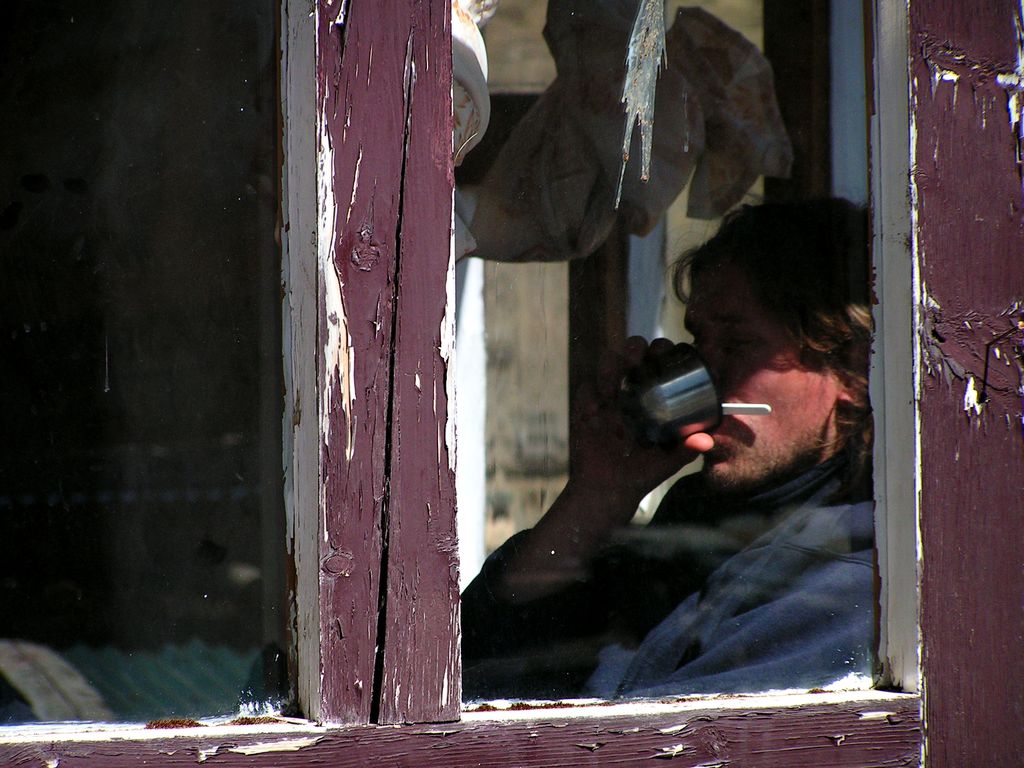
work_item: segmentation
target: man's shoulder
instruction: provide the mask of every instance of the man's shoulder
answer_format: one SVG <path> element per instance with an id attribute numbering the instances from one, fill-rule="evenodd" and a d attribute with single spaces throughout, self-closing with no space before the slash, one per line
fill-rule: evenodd
<path id="1" fill-rule="evenodd" d="M 807 547 L 826 546 L 831 542 L 843 541 L 852 552 L 873 547 L 874 531 L 874 504 L 871 500 L 853 503 L 807 505 L 800 509 L 778 527 L 777 537 L 782 540 L 801 543 Z"/>

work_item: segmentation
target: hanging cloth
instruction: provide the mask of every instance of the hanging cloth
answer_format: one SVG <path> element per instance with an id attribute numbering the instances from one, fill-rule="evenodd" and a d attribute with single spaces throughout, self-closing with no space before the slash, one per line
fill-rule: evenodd
<path id="1" fill-rule="evenodd" d="M 760 175 L 788 177 L 793 151 L 777 108 L 770 64 L 752 43 L 709 13 L 697 8 L 680 8 L 665 38 L 667 63 L 657 80 L 650 180 L 640 180 L 640 131 L 634 131 L 618 211 L 613 204 L 623 160 L 623 109 L 621 100 L 627 50 L 637 6 L 636 0 L 551 0 L 544 35 L 556 62 L 558 76 L 514 129 L 477 192 L 477 207 L 470 226 L 477 243 L 475 256 L 502 261 L 552 261 L 586 257 L 605 241 L 618 218 L 632 234 L 647 234 L 689 182 L 688 215 L 699 218 L 717 218 L 737 203 Z"/>

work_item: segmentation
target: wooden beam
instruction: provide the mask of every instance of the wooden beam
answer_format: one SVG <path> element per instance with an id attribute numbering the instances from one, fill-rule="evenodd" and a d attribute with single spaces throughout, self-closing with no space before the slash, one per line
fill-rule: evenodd
<path id="1" fill-rule="evenodd" d="M 292 632 L 289 672 L 300 708 L 313 720 L 320 717 L 319 569 L 322 514 L 319 505 L 319 443 L 318 336 L 317 185 L 317 134 L 308 128 L 318 121 L 315 67 L 316 21 L 298 0 L 286 0 L 282 5 L 282 28 L 283 154 L 283 223 L 281 228 L 282 268 L 285 289 L 283 315 L 286 331 L 283 335 L 284 385 L 283 442 L 285 507 L 290 568 L 286 569 L 288 592 L 294 603 L 289 614 Z"/>
<path id="2" fill-rule="evenodd" d="M 458 588 L 453 459 L 447 425 L 447 360 L 453 338 L 453 320 L 445 305 L 454 283 L 450 265 L 452 207 L 450 4 L 441 0 L 417 2 L 352 0 L 317 4 L 317 64 L 321 133 L 320 151 L 319 310 L 320 520 L 319 570 L 320 698 L 311 713 L 327 722 L 418 722 L 457 718 L 460 710 Z"/>
<path id="3" fill-rule="evenodd" d="M 400 219 L 390 439 L 389 488 L 386 521 L 385 558 L 386 598 L 380 623 L 379 711 L 374 719 L 381 723 L 426 722 L 458 719 L 461 708 L 461 676 L 458 557 L 455 510 L 454 415 L 448 413 L 448 365 L 454 341 L 454 268 L 451 258 L 453 187 L 451 77 L 451 35 L 447 0 L 408 4 L 406 16 L 406 132 Z"/>
<path id="4" fill-rule="evenodd" d="M 378 628 L 376 619 L 381 599 L 382 522 L 387 491 L 389 402 L 395 309 L 395 272 L 406 123 L 405 49 L 401 26 L 405 20 L 392 4 L 380 7 L 371 1 L 327 2 L 317 3 L 318 161 L 319 190 L 318 403 L 320 442 L 319 630 L 321 645 L 319 718 L 331 722 L 368 722 L 372 711 Z"/>
<path id="5" fill-rule="evenodd" d="M 876 12 L 866 13 L 867 48 L 874 65 L 867 81 L 873 107 L 870 111 L 871 186 L 870 211 L 872 236 L 874 340 L 870 373 L 871 401 L 874 414 L 874 474 L 876 513 L 876 543 L 880 584 L 880 630 L 878 663 L 882 686 L 910 692 L 920 691 L 919 657 L 918 508 L 917 481 L 920 467 L 917 438 L 917 410 L 914 389 L 914 351 L 913 272 L 910 251 L 910 206 L 907 192 L 910 165 L 908 96 L 907 13 L 903 0 L 881 0 Z"/>
<path id="6" fill-rule="evenodd" d="M 1024 442 L 1021 419 L 1022 356 L 1024 352 L 1024 198 L 1022 191 L 1020 113 L 1024 91 L 1024 12 L 1019 3 L 993 0 L 966 4 L 945 0 L 913 0 L 910 5 L 913 245 L 918 274 L 921 475 L 920 528 L 923 564 L 921 587 L 926 754 L 929 766 L 1020 765 L 1024 759 L 1024 665 L 1019 662 L 1024 634 L 1024 564 L 1020 520 L 1024 490 Z"/>
<path id="7" fill-rule="evenodd" d="M 756 707 L 756 699 L 691 702 L 687 708 L 637 704 L 579 709 L 566 706 L 527 713 L 480 713 L 453 724 L 388 727 L 357 726 L 338 729 L 294 729 L 274 734 L 207 728 L 180 730 L 170 737 L 154 731 L 119 735 L 118 740 L 54 739 L 52 734 L 39 741 L 0 741 L 0 765 L 57 765 L 72 768 L 124 768 L 144 765 L 193 766 L 200 761 L 219 766 L 276 767 L 319 765 L 366 767 L 403 765 L 441 768 L 569 765 L 576 766 L 665 764 L 681 766 L 769 768 L 912 766 L 920 765 L 920 726 L 918 697 L 864 693 L 842 703 L 843 694 L 802 695 L 786 707 L 786 697 L 776 697 L 774 706 Z"/>

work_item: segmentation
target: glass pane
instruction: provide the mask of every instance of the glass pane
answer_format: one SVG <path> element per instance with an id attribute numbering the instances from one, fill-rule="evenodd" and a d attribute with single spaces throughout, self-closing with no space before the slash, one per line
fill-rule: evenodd
<path id="1" fill-rule="evenodd" d="M 139 720 L 236 714 L 242 702 L 276 700 L 286 688 L 282 654 L 285 632 L 281 466 L 280 259 L 275 241 L 277 174 L 276 2 L 179 2 L 159 6 L 112 0 L 50 4 L 14 0 L 0 11 L 0 383 L 0 721 L 67 720 Z"/>
<path id="2" fill-rule="evenodd" d="M 641 180 L 643 130 L 633 130 L 623 171 L 623 103 L 644 105 L 643 67 L 630 71 L 640 86 L 624 98 L 629 43 L 637 15 L 656 40 L 660 2 L 518 0 L 500 3 L 492 19 L 480 18 L 489 66 L 489 103 L 474 95 L 478 79 L 456 56 L 456 83 L 481 118 L 456 175 L 460 268 L 458 356 L 459 508 L 462 555 L 464 692 L 467 699 L 613 698 L 870 686 L 875 642 L 871 422 L 866 386 L 869 343 L 863 20 L 836 3 L 729 0 L 665 4 L 666 50 L 654 100 L 650 175 Z M 473 34 L 456 24 L 456 42 Z"/>

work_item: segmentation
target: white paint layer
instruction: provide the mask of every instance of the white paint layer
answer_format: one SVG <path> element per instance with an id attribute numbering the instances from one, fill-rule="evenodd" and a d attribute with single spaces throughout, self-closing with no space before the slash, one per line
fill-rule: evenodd
<path id="1" fill-rule="evenodd" d="M 343 299 L 343 287 L 332 257 L 336 246 L 336 231 L 337 203 L 334 193 L 334 150 L 327 131 L 327 114 L 320 112 L 320 144 L 318 154 L 318 236 L 317 259 L 324 292 L 323 301 L 327 320 L 326 337 L 323 343 L 324 376 L 319 416 L 324 443 L 330 445 L 334 437 L 331 432 L 332 389 L 331 381 L 339 380 L 342 401 L 341 405 L 346 414 L 348 433 L 345 437 L 345 454 L 348 461 L 352 459 L 355 426 L 354 422 L 353 353 Z M 358 164 L 354 184 L 358 183 Z"/>
<path id="2" fill-rule="evenodd" d="M 315 745 L 324 737 L 317 736 L 257 743 L 250 745 L 231 747 L 227 751 L 248 756 L 267 753 L 280 752 L 292 752 Z"/>
<path id="3" fill-rule="evenodd" d="M 1019 8 L 1015 15 L 1016 51 L 1016 64 L 1015 71 L 1009 74 L 1003 73 L 997 75 L 996 82 L 1007 90 L 1007 103 L 1010 125 L 1018 142 L 1024 144 L 1024 0 L 1021 0 Z"/>
<path id="4" fill-rule="evenodd" d="M 282 181 L 283 206 L 287 216 L 281 228 L 283 267 L 286 302 L 282 312 L 284 351 L 284 381 L 288 406 L 283 414 L 285 501 L 289 549 L 294 555 L 297 579 L 293 599 L 289 600 L 290 626 L 295 626 L 298 664 L 297 694 L 303 711 L 315 718 L 319 712 L 319 539 L 318 534 L 319 462 L 319 423 L 316 418 L 317 398 L 317 192 L 316 163 L 318 135 L 309 128 L 318 123 L 315 65 L 316 53 L 316 17 L 305 0 L 287 0 L 281 4 L 281 89 L 283 96 L 283 137 L 286 161 Z"/>
<path id="5" fill-rule="evenodd" d="M 463 712 L 462 721 L 468 724 L 491 721 L 505 721 L 509 722 L 551 719 L 556 712 L 559 720 L 595 718 L 602 719 L 623 716 L 646 715 L 660 715 L 675 712 L 687 717 L 681 723 L 684 727 L 689 724 L 693 713 L 705 711 L 729 711 L 740 710 L 753 712 L 762 709 L 788 708 L 855 703 L 865 703 L 874 711 L 882 711 L 912 697 L 907 694 L 868 690 L 821 693 L 800 693 L 720 696 L 707 696 L 672 702 L 650 701 L 633 701 L 611 704 L 594 700 L 580 700 L 568 702 L 565 708 L 510 709 L 516 702 L 502 701 L 489 702 L 495 709 L 480 712 L 468 711 Z M 673 726 L 665 726 L 670 732 Z M 536 702 L 541 705 L 551 702 Z"/>
<path id="6" fill-rule="evenodd" d="M 881 618 L 879 657 L 882 667 L 881 682 L 910 691 L 918 691 L 920 650 L 917 616 L 920 548 L 918 521 L 920 465 L 917 334 L 920 324 L 917 262 L 909 244 L 915 239 L 908 183 L 917 134 L 907 117 L 914 92 L 909 75 L 907 8 L 906 0 L 879 0 L 873 19 L 873 107 L 870 124 L 870 200 L 872 211 L 875 292 L 880 301 L 873 307 L 875 333 L 869 381 L 875 420 L 874 475 Z"/>
<path id="7" fill-rule="evenodd" d="M 445 393 L 447 404 L 447 415 L 444 426 L 444 441 L 448 450 L 448 465 L 451 472 L 456 474 L 456 398 L 454 360 L 456 343 L 455 290 L 456 281 L 455 270 L 455 216 L 455 191 L 453 187 L 449 202 L 449 251 L 446 270 L 445 293 L 445 305 L 439 330 L 439 352 L 445 369 Z"/>
<path id="8" fill-rule="evenodd" d="M 975 386 L 975 380 L 973 376 L 968 376 L 965 391 L 963 402 L 963 410 L 969 414 L 973 411 L 975 416 L 980 416 L 982 409 L 982 404 L 979 398 L 979 394 Z"/>

